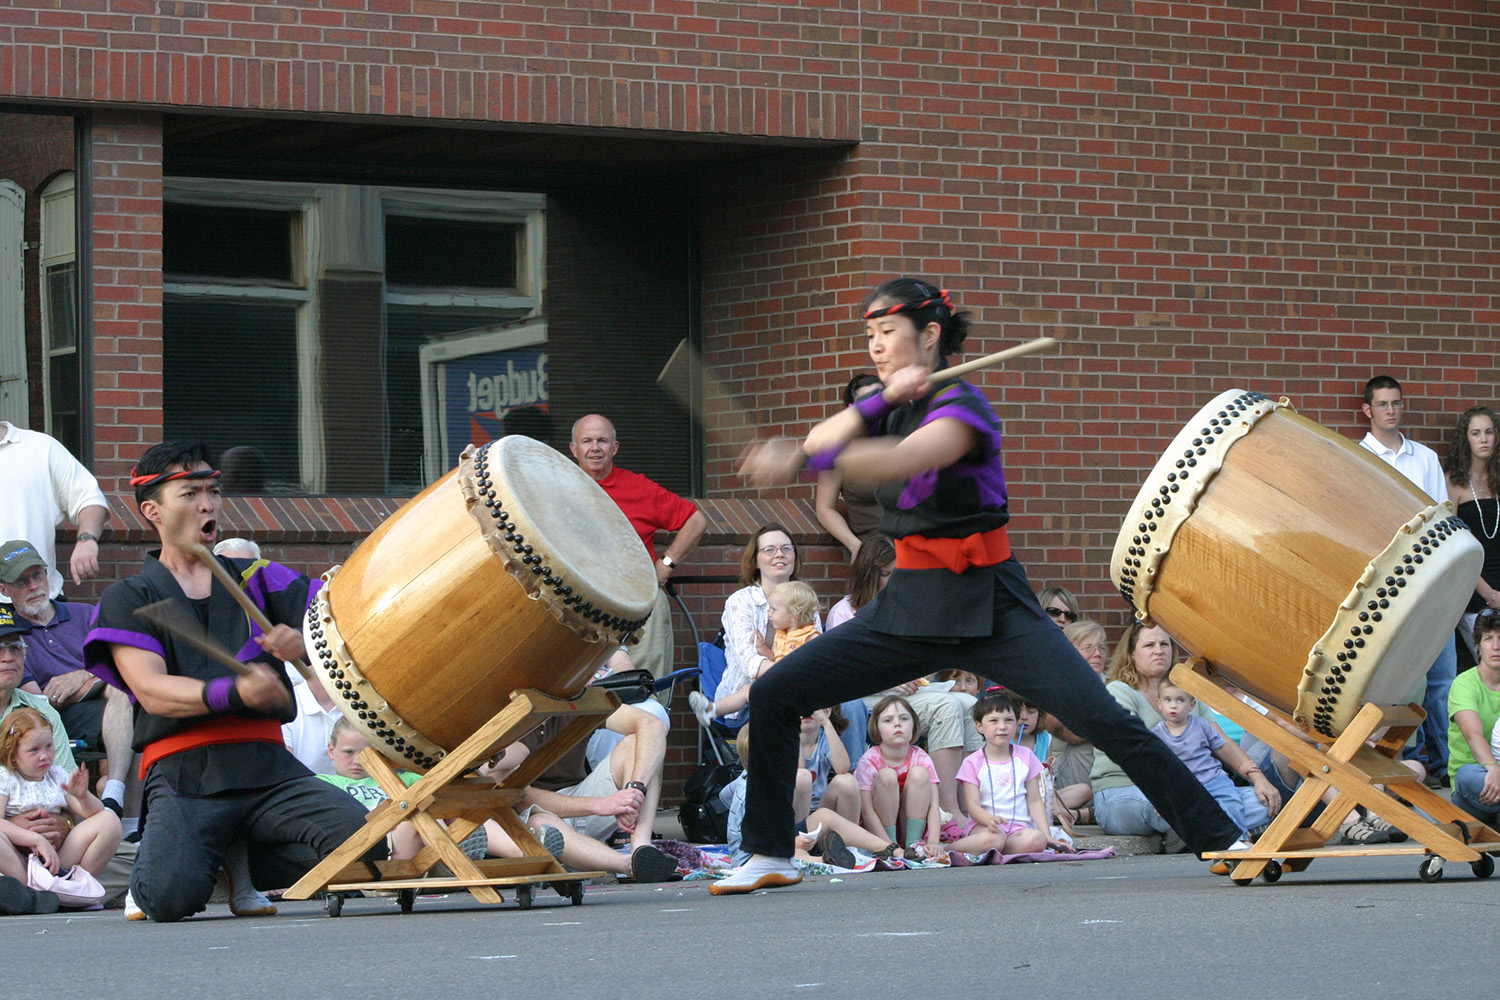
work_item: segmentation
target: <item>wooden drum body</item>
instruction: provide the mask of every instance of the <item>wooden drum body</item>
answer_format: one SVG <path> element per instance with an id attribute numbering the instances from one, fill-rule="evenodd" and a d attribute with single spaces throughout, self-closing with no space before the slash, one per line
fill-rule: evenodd
<path id="1" fill-rule="evenodd" d="M 334 702 L 379 751 L 411 767 L 428 768 L 503 709 L 517 688 L 534 688 L 563 700 L 579 693 L 618 644 L 633 641 L 653 606 L 657 582 L 652 563 L 625 516 L 596 483 L 554 449 L 518 435 L 463 451 L 459 466 L 407 503 L 366 539 L 343 565 L 330 570 L 304 625 L 308 649 Z"/>
<path id="2" fill-rule="evenodd" d="M 1229 680 L 1321 736 L 1338 736 L 1365 702 L 1405 704 L 1447 640 L 1477 581 L 1484 551 L 1445 501 L 1439 505 L 1375 455 L 1259 393 L 1232 390 L 1213 399 L 1179 434 L 1148 477 L 1113 549 L 1111 575 L 1139 618 L 1161 625 L 1188 650 L 1211 661 Z"/>

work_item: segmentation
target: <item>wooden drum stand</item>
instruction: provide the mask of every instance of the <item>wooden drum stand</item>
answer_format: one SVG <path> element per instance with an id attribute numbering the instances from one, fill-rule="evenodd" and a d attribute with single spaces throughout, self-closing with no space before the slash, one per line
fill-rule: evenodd
<path id="1" fill-rule="evenodd" d="M 288 899 L 305 899 L 325 891 L 329 916 L 340 915 L 344 893 L 395 890 L 402 913 L 413 909 L 416 893 L 466 890 L 479 902 L 497 904 L 504 901 L 495 887 L 514 886 L 518 906 L 529 909 L 537 885 L 548 885 L 580 906 L 586 881 L 606 873 L 593 871 L 569 872 L 542 846 L 512 808 L 532 782 L 566 752 L 588 737 L 619 704 L 607 691 L 589 687 L 574 701 L 560 701 L 534 690 L 515 691 L 506 707 L 407 788 L 387 761 L 371 747 L 361 752 L 360 762 L 390 798 L 367 814 L 365 825 L 284 893 Z M 543 722 L 554 717 L 570 720 L 557 736 L 537 750 L 499 784 L 467 773 Z M 457 845 L 488 819 L 494 819 L 524 853 L 520 858 L 471 860 Z M 406 820 L 411 820 L 427 846 L 411 859 L 362 863 L 361 856 Z M 425 877 L 440 861 L 448 868 L 451 877 Z"/>
<path id="2" fill-rule="evenodd" d="M 1495 868 L 1494 852 L 1500 852 L 1500 834 L 1427 788 L 1398 758 L 1403 746 L 1426 717 L 1420 706 L 1364 705 L 1351 725 L 1330 744 L 1322 745 L 1294 735 L 1272 718 L 1259 714 L 1211 679 L 1211 664 L 1196 657 L 1173 669 L 1172 682 L 1287 757 L 1306 778 L 1248 852 L 1206 852 L 1202 857 L 1237 861 L 1230 875 L 1237 885 L 1249 885 L 1259 874 L 1267 883 L 1279 880 L 1283 870 L 1302 871 L 1318 858 L 1423 855 L 1417 874 L 1426 883 L 1441 880 L 1445 861 L 1470 863 L 1476 878 L 1490 878 Z M 1357 803 L 1409 836 L 1414 843 L 1360 846 L 1327 846 L 1347 814 Z M 1337 796 L 1307 828 L 1300 827 L 1330 788 Z M 1384 726 L 1385 732 L 1372 747 L 1365 742 Z M 1291 725 L 1283 714 L 1270 711 Z"/>

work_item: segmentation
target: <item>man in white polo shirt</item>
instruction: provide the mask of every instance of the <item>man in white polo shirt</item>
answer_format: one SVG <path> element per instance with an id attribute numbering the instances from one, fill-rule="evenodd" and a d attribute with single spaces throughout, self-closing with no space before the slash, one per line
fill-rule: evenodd
<path id="1" fill-rule="evenodd" d="M 70 574 L 75 585 L 98 574 L 99 540 L 108 516 L 107 503 L 93 475 L 58 441 L 43 433 L 16 427 L 0 420 L 0 539 L 24 539 L 36 547 L 47 562 L 49 580 L 48 597 L 57 598 L 65 581 L 57 566 L 55 538 L 57 526 L 67 520 L 78 526 L 77 541 L 69 561 Z M 7 604 L 10 598 L 0 597 Z"/>
<path id="2" fill-rule="evenodd" d="M 1380 375 L 1368 380 L 1364 392 L 1363 413 L 1369 421 L 1370 429 L 1361 442 L 1362 446 L 1384 460 L 1438 503 L 1449 498 L 1441 461 L 1433 450 L 1404 436 L 1400 431 L 1404 402 L 1400 382 L 1388 375 Z M 1420 741 L 1415 756 L 1426 766 L 1429 784 L 1446 783 L 1448 755 L 1448 692 L 1456 674 L 1457 659 L 1454 633 L 1450 630 L 1442 651 L 1429 670 L 1423 704 L 1428 716 L 1420 731 Z"/>

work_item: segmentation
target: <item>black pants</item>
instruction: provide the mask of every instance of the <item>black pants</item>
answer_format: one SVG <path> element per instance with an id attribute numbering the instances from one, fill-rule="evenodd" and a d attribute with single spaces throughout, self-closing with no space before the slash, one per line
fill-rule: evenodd
<path id="1" fill-rule="evenodd" d="M 211 897 L 226 848 L 233 841 L 246 840 L 253 884 L 260 889 L 288 888 L 365 824 L 365 809 L 346 792 L 311 775 L 268 786 L 199 797 L 179 795 L 154 767 L 145 783 L 146 818 L 130 885 L 134 901 L 153 921 L 168 922 L 183 919 L 203 909 Z M 365 859 L 385 858 L 383 841 Z"/>
<path id="2" fill-rule="evenodd" d="M 790 857 L 794 841 L 793 800 L 800 718 L 818 709 L 884 690 L 938 669 L 959 669 L 993 680 L 1051 714 L 1070 730 L 1095 744 L 1121 766 L 1195 853 L 1225 848 L 1239 838 L 1239 829 L 1168 747 L 1114 699 L 1062 633 L 1034 607 L 1026 607 L 1006 594 L 998 599 L 994 635 L 951 644 L 901 638 L 872 630 L 861 615 L 799 648 L 772 667 L 750 689 L 751 740 L 742 839 L 745 851 L 779 857 Z"/>

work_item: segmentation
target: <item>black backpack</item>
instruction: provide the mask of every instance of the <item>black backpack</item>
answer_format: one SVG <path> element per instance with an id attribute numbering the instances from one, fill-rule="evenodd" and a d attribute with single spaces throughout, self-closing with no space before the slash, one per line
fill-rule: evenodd
<path id="1" fill-rule="evenodd" d="M 724 844 L 727 838 L 727 807 L 720 801 L 720 792 L 741 773 L 742 769 L 737 763 L 708 763 L 701 766 L 684 784 L 684 802 L 679 806 L 679 818 L 684 836 L 690 842 L 701 844 Z"/>

